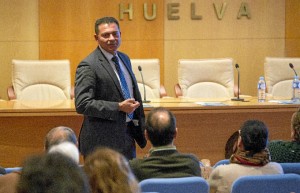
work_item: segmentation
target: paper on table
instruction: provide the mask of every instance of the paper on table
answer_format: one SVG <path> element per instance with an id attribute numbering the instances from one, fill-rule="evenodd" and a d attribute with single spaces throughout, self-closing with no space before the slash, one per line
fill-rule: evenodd
<path id="1" fill-rule="evenodd" d="M 226 106 L 228 105 L 221 102 L 194 102 L 197 104 L 204 106 Z"/>

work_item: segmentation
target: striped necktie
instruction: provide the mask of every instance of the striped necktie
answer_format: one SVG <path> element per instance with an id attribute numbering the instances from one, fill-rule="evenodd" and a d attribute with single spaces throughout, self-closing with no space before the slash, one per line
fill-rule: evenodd
<path id="1" fill-rule="evenodd" d="M 125 99 L 131 98 L 130 95 L 129 89 L 124 75 L 120 67 L 120 65 L 119 60 L 117 56 L 113 56 L 112 60 L 115 64 L 116 69 L 119 76 L 120 81 L 121 85 L 122 92 Z M 133 119 L 133 113 L 129 113 L 128 116 L 131 119 Z"/>

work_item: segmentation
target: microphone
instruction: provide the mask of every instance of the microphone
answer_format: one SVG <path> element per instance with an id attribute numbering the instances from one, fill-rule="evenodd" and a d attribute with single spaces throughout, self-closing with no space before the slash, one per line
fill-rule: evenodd
<path id="1" fill-rule="evenodd" d="M 144 100 L 141 102 L 146 103 L 150 103 L 151 101 L 150 100 L 146 100 L 146 90 L 143 76 L 142 72 L 142 68 L 139 64 L 138 69 L 141 75 L 142 81 L 144 92 Z"/>
<path id="2" fill-rule="evenodd" d="M 239 65 L 237 64 L 235 64 L 235 68 L 237 69 L 238 73 L 238 89 L 237 87 L 238 91 L 237 98 L 233 98 L 230 100 L 235 101 L 244 101 L 244 99 L 242 98 L 240 98 L 239 94 L 240 96 L 240 76 Z"/>
<path id="3" fill-rule="evenodd" d="M 294 71 L 296 77 L 297 76 L 298 76 L 294 68 L 294 65 L 291 63 L 289 63 L 290 68 Z"/>

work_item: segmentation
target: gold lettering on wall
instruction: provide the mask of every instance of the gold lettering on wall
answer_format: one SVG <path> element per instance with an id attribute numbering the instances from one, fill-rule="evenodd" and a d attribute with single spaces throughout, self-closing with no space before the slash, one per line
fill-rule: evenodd
<path id="1" fill-rule="evenodd" d="M 196 15 L 196 8 L 194 7 L 196 7 L 195 3 L 191 3 L 191 19 L 194 20 L 201 20 L 202 18 L 202 16 L 200 15 Z"/>
<path id="2" fill-rule="evenodd" d="M 251 18 L 250 9 L 247 3 L 243 2 L 240 7 L 237 18 L 239 19 L 243 16 L 247 16 L 248 20 L 249 19 Z"/>
<path id="3" fill-rule="evenodd" d="M 225 13 L 225 11 L 227 7 L 227 3 L 225 2 L 226 3 L 222 3 L 221 8 L 217 7 L 219 6 L 217 5 L 214 3 L 213 2 L 214 9 L 218 19 L 221 20 L 222 20 L 223 17 Z"/>
<path id="4" fill-rule="evenodd" d="M 148 13 L 148 4 L 146 3 L 143 4 L 144 12 L 144 18 L 149 21 L 154 20 L 156 17 L 157 11 L 157 7 L 155 3 L 152 4 L 152 16 L 149 16 Z"/>
<path id="5" fill-rule="evenodd" d="M 177 8 L 181 5 L 178 3 L 168 3 L 167 6 L 167 15 L 169 20 L 179 20 L 180 18 L 180 16 L 176 15 L 173 14 L 179 13 L 179 9 L 175 9 Z"/>
<path id="6" fill-rule="evenodd" d="M 132 20 L 133 18 L 133 7 L 132 3 L 129 3 L 128 8 L 129 9 L 125 9 L 125 5 L 121 3 L 119 5 L 119 14 L 120 20 L 123 20 L 124 19 L 124 15 L 126 12 L 129 16 L 129 20 Z"/>

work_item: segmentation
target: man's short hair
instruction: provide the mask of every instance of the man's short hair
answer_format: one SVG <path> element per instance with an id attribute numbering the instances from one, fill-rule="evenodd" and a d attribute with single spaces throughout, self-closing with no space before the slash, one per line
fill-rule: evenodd
<path id="1" fill-rule="evenodd" d="M 162 107 L 157 107 L 150 111 L 147 117 L 146 124 L 146 130 L 148 134 L 149 139 L 151 142 L 154 147 L 168 145 L 173 141 L 175 133 L 176 133 L 176 119 L 173 113 Z M 161 119 L 160 115 L 166 115 L 167 119 Z"/>
<path id="2" fill-rule="evenodd" d="M 77 144 L 77 138 L 75 133 L 71 128 L 63 126 L 59 126 L 52 129 L 48 132 L 45 138 L 44 147 L 45 145 L 45 150 L 47 151 L 54 145 L 56 145 L 62 142 L 63 142 L 67 141 L 75 144 L 76 146 Z"/>
<path id="3" fill-rule="evenodd" d="M 248 120 L 241 126 L 240 131 L 241 138 L 244 146 L 244 149 L 253 153 L 257 153 L 266 148 L 266 146 L 268 142 L 268 129 L 266 125 L 261 121 L 257 120 Z"/>
<path id="4" fill-rule="evenodd" d="M 118 20 L 113 17 L 104 17 L 102 18 L 101 18 L 97 20 L 96 19 L 95 26 L 95 34 L 98 34 L 99 33 L 99 29 L 98 26 L 102 24 L 108 24 L 113 23 L 117 24 L 117 25 L 120 31 L 120 28 Z"/>

